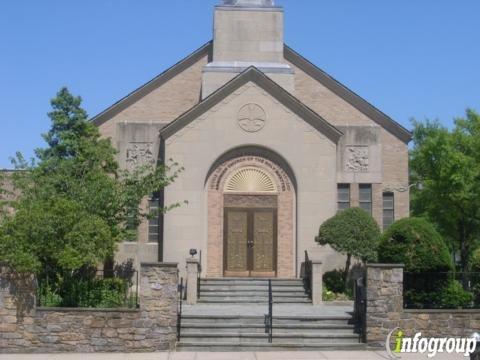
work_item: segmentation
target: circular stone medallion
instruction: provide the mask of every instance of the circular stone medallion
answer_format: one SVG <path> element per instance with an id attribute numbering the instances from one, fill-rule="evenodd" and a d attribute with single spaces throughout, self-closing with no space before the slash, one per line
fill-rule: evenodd
<path id="1" fill-rule="evenodd" d="M 265 126 L 266 118 L 266 114 L 262 107 L 256 104 L 251 103 L 245 105 L 239 110 L 238 117 L 238 124 L 244 131 L 249 132 L 257 132 L 261 130 Z"/>

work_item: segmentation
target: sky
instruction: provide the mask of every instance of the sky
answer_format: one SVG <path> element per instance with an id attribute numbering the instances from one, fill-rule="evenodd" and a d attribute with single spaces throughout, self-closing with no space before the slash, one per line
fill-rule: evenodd
<path id="1" fill-rule="evenodd" d="M 48 130 L 50 123 L 47 114 L 50 108 L 50 100 L 62 86 L 66 86 L 75 94 L 83 97 L 83 106 L 92 117 L 183 58 L 211 39 L 213 7 L 220 0 L 69 0 L 16 0 L 2 2 L 0 9 L 0 168 L 11 168 L 10 159 L 19 150 L 28 158 L 33 156 L 33 149 L 44 146 L 41 134 Z M 463 116 L 467 107 L 480 110 L 480 28 L 478 24 L 479 0 L 277 0 L 285 9 L 285 40 L 288 45 L 335 78 L 406 127 L 411 128 L 410 120 L 438 119 L 447 126 L 452 126 L 454 117 Z"/>

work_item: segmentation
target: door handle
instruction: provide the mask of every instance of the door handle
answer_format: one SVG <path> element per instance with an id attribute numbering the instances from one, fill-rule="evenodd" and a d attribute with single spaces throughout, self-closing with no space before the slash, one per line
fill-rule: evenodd
<path id="1" fill-rule="evenodd" d="M 254 242 L 252 241 L 248 241 L 247 243 L 247 247 L 250 248 L 250 249 L 254 247 Z"/>

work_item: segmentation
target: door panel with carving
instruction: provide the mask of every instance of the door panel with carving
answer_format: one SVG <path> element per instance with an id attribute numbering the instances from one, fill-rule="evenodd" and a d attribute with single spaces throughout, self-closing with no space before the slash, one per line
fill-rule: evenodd
<path id="1" fill-rule="evenodd" d="M 226 224 L 227 228 L 226 235 L 226 257 L 227 271 L 235 271 L 233 272 L 247 271 L 247 265 L 248 261 L 247 252 L 248 230 L 248 212 L 240 210 L 236 211 L 230 209 L 226 214 Z"/>
<path id="2" fill-rule="evenodd" d="M 229 208 L 225 209 L 224 250 L 224 270 L 225 276 L 253 276 L 268 277 L 275 276 L 276 270 L 276 264 L 277 218 L 277 213 L 275 209 L 237 209 Z"/>
<path id="3" fill-rule="evenodd" d="M 253 215 L 253 268 L 252 270 L 256 272 L 271 272 L 275 270 L 274 261 L 274 248 L 275 226 L 275 217 L 273 211 L 255 211 Z"/>

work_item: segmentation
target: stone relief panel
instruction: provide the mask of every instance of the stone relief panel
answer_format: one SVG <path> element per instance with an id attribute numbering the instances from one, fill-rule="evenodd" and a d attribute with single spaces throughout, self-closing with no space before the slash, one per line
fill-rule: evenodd
<path id="1" fill-rule="evenodd" d="M 346 152 L 345 157 L 345 171 L 350 172 L 360 173 L 364 173 L 369 171 L 369 159 L 370 161 L 369 152 L 369 146 L 346 146 L 345 151 Z"/>
<path id="2" fill-rule="evenodd" d="M 344 134 L 338 143 L 337 154 L 337 181 L 340 183 L 383 183 L 382 146 L 380 139 L 380 127 L 376 126 L 339 126 L 338 129 Z"/>
<path id="3" fill-rule="evenodd" d="M 154 156 L 153 143 L 149 142 L 144 143 L 128 143 L 126 150 L 126 156 L 127 170 L 133 170 L 141 166 L 154 164 L 155 161 Z"/>
<path id="4" fill-rule="evenodd" d="M 117 157 L 121 169 L 131 171 L 141 166 L 149 164 L 156 165 L 159 160 L 159 150 L 160 146 L 159 135 L 159 131 L 166 125 L 159 123 L 122 122 L 117 124 L 116 131 L 116 144 L 118 151 Z"/>
<path id="5" fill-rule="evenodd" d="M 263 129 L 265 125 L 267 117 L 265 112 L 263 108 L 256 104 L 251 103 L 245 105 L 239 110 L 238 115 L 238 124 L 244 131 L 254 133 L 252 132 L 257 132 Z"/>

